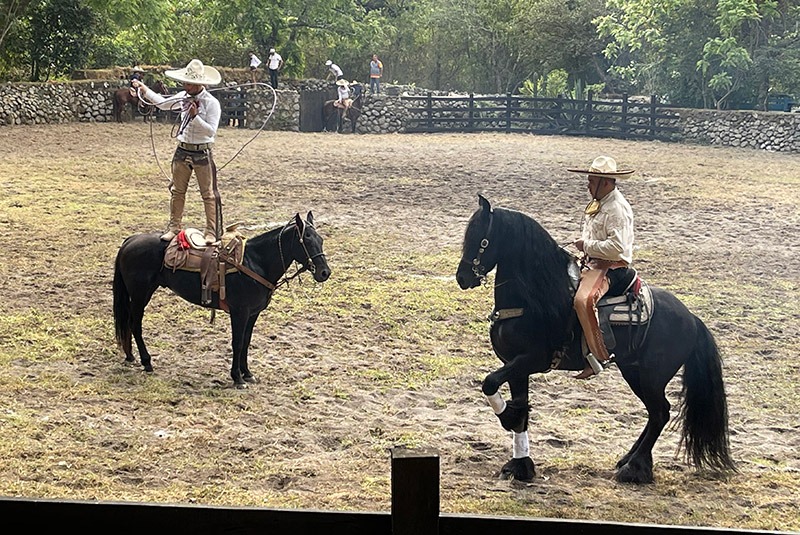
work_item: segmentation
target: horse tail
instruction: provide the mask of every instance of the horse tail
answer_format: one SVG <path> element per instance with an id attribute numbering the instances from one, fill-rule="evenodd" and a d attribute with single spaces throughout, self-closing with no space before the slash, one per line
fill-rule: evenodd
<path id="1" fill-rule="evenodd" d="M 682 429 L 679 447 L 683 447 L 687 456 L 697 468 L 706 467 L 717 471 L 736 470 L 734 463 L 730 456 L 728 433 L 728 413 L 725 389 L 722 374 L 722 359 L 712 334 L 701 320 L 695 316 L 697 328 L 697 342 L 693 351 L 685 363 L 680 408 L 680 417 L 682 421 Z"/>
<path id="2" fill-rule="evenodd" d="M 132 339 L 130 305 L 131 298 L 122 276 L 120 265 L 119 256 L 115 262 L 115 271 L 113 281 L 113 308 L 115 327 L 115 335 L 117 344 L 127 355 L 131 354 L 132 348 Z"/>

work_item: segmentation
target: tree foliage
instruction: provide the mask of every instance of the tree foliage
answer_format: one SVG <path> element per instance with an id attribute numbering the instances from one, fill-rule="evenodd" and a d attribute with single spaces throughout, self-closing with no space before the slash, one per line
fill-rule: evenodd
<path id="1" fill-rule="evenodd" d="M 32 14 L 30 23 L 31 29 L 30 49 L 31 71 L 30 80 L 36 81 L 54 76 L 68 75 L 72 69 L 84 67 L 90 58 L 91 40 L 96 24 L 96 19 L 91 9 L 82 5 L 79 0 L 47 0 Z"/>
<path id="2" fill-rule="evenodd" d="M 650 92 L 666 94 L 676 103 L 720 108 L 758 101 L 763 106 L 774 81 L 786 90 L 800 84 L 796 74 L 798 67 L 798 30 L 800 11 L 793 1 L 781 0 L 607 0 L 609 13 L 598 18 L 599 33 L 614 39 L 606 48 L 606 55 L 615 62 L 611 72 Z"/>
<path id="3" fill-rule="evenodd" d="M 675 103 L 692 106 L 765 106 L 770 92 L 797 92 L 800 85 L 800 9 L 796 0 L 0 0 L 0 79 L 16 79 L 24 69 L 33 80 L 66 75 L 72 68 L 143 64 L 185 65 L 192 57 L 217 66 L 246 67 L 250 49 L 263 59 L 274 46 L 285 59 L 284 76 L 323 77 L 328 73 L 324 63 L 329 58 L 341 66 L 347 78 L 367 79 L 369 59 L 376 52 L 384 63 L 384 81 L 411 84 L 436 89 L 499 93 L 520 91 L 548 93 L 555 90 L 581 99 L 587 87 L 662 95 Z"/>

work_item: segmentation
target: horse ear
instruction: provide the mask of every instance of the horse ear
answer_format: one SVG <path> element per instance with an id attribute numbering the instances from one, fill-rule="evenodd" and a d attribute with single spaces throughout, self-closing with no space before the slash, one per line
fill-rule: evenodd
<path id="1" fill-rule="evenodd" d="M 487 211 L 491 211 L 491 205 L 489 201 L 481 194 L 478 194 L 479 202 L 480 207 L 484 210 Z"/>
<path id="2" fill-rule="evenodd" d="M 304 230 L 305 224 L 299 213 L 296 213 L 295 218 L 295 224 L 299 232 L 302 234 Z"/>
<path id="3" fill-rule="evenodd" d="M 313 214 L 310 210 L 307 214 L 306 219 L 309 224 L 313 226 L 314 226 L 314 219 Z"/>

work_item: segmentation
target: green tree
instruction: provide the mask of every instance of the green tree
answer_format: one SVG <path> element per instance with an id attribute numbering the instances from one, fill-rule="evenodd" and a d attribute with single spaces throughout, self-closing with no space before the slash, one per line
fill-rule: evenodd
<path id="1" fill-rule="evenodd" d="M 797 41 L 798 9 L 794 2 L 783 0 L 607 0 L 609 13 L 597 18 L 600 34 L 614 39 L 606 48 L 606 54 L 614 63 L 611 72 L 650 92 L 670 95 L 674 103 L 722 108 L 728 106 L 731 100 L 742 101 L 765 95 L 773 80 L 797 80 L 791 73 L 797 70 Z"/>
<path id="2" fill-rule="evenodd" d="M 47 80 L 52 76 L 61 76 L 69 74 L 72 70 L 86 65 L 90 54 L 92 38 L 96 20 L 91 9 L 82 5 L 80 0 L 47 0 L 31 16 L 31 30 L 30 53 L 31 66 L 30 77 L 31 81 Z"/>

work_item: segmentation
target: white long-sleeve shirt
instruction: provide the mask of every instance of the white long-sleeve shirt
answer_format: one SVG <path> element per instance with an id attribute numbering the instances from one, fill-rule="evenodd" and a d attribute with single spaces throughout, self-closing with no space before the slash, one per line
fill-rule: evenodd
<path id="1" fill-rule="evenodd" d="M 595 215 L 585 215 L 582 234 L 584 252 L 591 258 L 615 261 L 622 260 L 630 264 L 632 260 L 634 236 L 634 221 L 632 208 L 619 190 L 615 188 L 600 200 L 600 209 Z"/>
<path id="2" fill-rule="evenodd" d="M 182 126 L 188 119 L 187 105 L 189 99 L 194 98 L 198 104 L 198 114 L 188 122 L 187 126 L 181 130 L 177 137 L 178 141 L 195 144 L 214 143 L 221 116 L 221 107 L 219 101 L 209 92 L 205 89 L 193 97 L 184 90 L 173 96 L 165 97 L 148 88 L 143 94 L 144 100 L 164 110 L 174 110 L 181 109 Z"/>

